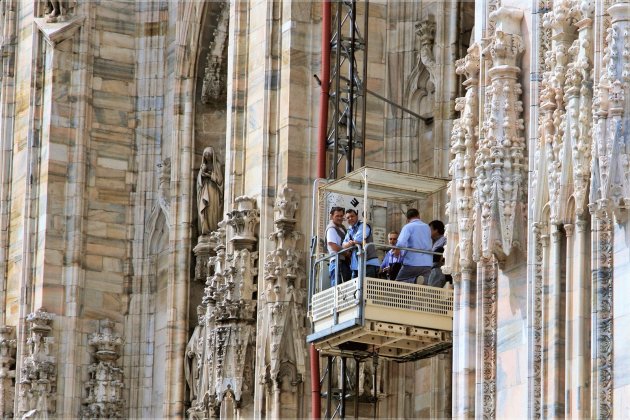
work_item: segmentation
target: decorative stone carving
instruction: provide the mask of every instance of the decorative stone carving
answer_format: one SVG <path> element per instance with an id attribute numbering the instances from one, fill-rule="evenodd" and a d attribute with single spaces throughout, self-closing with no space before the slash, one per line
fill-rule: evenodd
<path id="1" fill-rule="evenodd" d="M 209 257 L 209 264 L 213 266 L 212 274 L 207 277 L 202 306 L 205 311 L 199 319 L 203 326 L 194 332 L 187 350 L 193 360 L 197 357 L 199 375 L 195 379 L 194 364 L 189 367 L 191 371 L 188 376 L 191 404 L 188 414 L 190 418 L 200 418 L 217 417 L 229 404 L 240 417 L 250 417 L 254 383 L 252 370 L 256 353 L 255 349 L 257 270 L 258 253 L 251 250 L 255 245 L 259 210 L 255 208 L 255 200 L 248 197 L 237 197 L 236 202 L 237 208 L 231 211 L 219 225 L 219 229 L 211 234 L 209 240 L 214 246 L 214 256 Z"/>
<path id="2" fill-rule="evenodd" d="M 100 321 L 100 333 L 89 334 L 88 344 L 92 352 L 93 362 L 88 368 L 89 378 L 85 385 L 87 395 L 83 400 L 82 417 L 86 419 L 101 418 L 122 418 L 124 407 L 123 391 L 124 385 L 122 368 L 117 366 L 117 360 L 122 356 L 123 339 L 113 333 L 114 323 L 108 320 Z"/>
<path id="3" fill-rule="evenodd" d="M 496 397 L 497 343 L 497 261 L 495 256 L 491 255 L 491 257 L 482 259 L 479 263 L 481 267 L 482 307 L 482 346 L 481 350 L 482 354 L 482 379 L 480 399 L 477 404 L 481 404 L 477 412 L 484 418 L 496 418 Z"/>
<path id="4" fill-rule="evenodd" d="M 226 88 L 225 82 L 227 69 L 226 68 L 227 62 L 226 58 L 229 18 L 230 9 L 228 1 L 222 1 L 220 6 L 221 8 L 216 28 L 213 34 L 213 39 L 211 43 L 207 54 L 201 93 L 201 101 L 205 104 L 209 104 L 224 97 Z"/>
<path id="5" fill-rule="evenodd" d="M 415 23 L 416 33 L 420 42 L 420 60 L 429 72 L 431 81 L 435 86 L 435 78 L 437 67 L 433 50 L 435 38 L 436 24 L 434 20 L 428 19 Z"/>
<path id="6" fill-rule="evenodd" d="M 56 410 L 56 358 L 53 353 L 54 338 L 50 336 L 52 329 L 51 325 L 54 318 L 53 314 L 46 312 L 43 307 L 28 315 L 26 320 L 30 325 L 29 329 L 30 335 L 26 342 L 26 346 L 21 366 L 18 399 L 18 415 L 22 417 L 30 417 L 37 416 L 45 418 L 54 414 Z"/>
<path id="7" fill-rule="evenodd" d="M 601 75 L 595 90 L 593 105 L 594 121 L 591 189 L 589 209 L 593 218 L 597 256 L 593 261 L 595 316 L 596 327 L 593 331 L 595 347 L 595 383 L 593 387 L 596 391 L 593 403 L 593 416 L 600 418 L 611 418 L 618 414 L 613 411 L 613 380 L 614 376 L 613 363 L 613 334 L 614 330 L 613 303 L 613 214 L 618 208 L 630 206 L 630 171 L 629 167 L 630 151 L 627 145 L 628 120 L 627 111 L 630 107 L 630 2 L 622 1 L 610 6 L 607 10 L 611 18 L 611 25 L 607 32 Z"/>
<path id="8" fill-rule="evenodd" d="M 523 10 L 506 7 L 501 7 L 489 17 L 497 22 L 495 35 L 486 50 L 491 55 L 492 67 L 487 71 L 491 83 L 486 89 L 486 99 L 484 113 L 484 120 L 475 162 L 477 182 L 476 196 L 478 222 L 481 229 L 479 252 L 487 259 L 493 252 L 499 256 L 510 254 L 514 245 L 523 245 L 526 238 L 525 233 L 522 229 L 526 215 L 526 203 L 525 172 L 527 165 L 525 140 L 523 136 L 524 124 L 521 115 L 523 108 L 520 99 L 522 92 L 521 85 L 516 81 L 521 70 L 516 64 L 518 58 L 523 51 L 523 43 L 520 33 L 520 22 L 523 16 Z"/>
<path id="9" fill-rule="evenodd" d="M 199 227 L 200 235 L 207 235 L 213 230 L 217 229 L 223 209 L 223 170 L 216 153 L 214 147 L 206 147 L 203 152 L 202 160 L 197 178 L 197 199 L 199 218 Z"/>
<path id="10" fill-rule="evenodd" d="M 166 218 L 168 226 L 171 226 L 170 218 L 171 198 L 170 184 L 171 178 L 171 158 L 167 158 L 156 165 L 158 169 L 158 203 Z"/>
<path id="11" fill-rule="evenodd" d="M 71 0 L 47 0 L 46 3 L 45 18 L 47 23 L 64 22 L 69 20 L 73 16 L 76 5 L 75 1 Z"/>
<path id="12" fill-rule="evenodd" d="M 459 273 L 459 269 L 453 270 L 454 267 L 472 269 L 474 265 L 473 258 L 473 234 L 475 217 L 474 208 L 475 157 L 478 143 L 478 115 L 479 101 L 478 96 L 480 60 L 480 44 L 473 44 L 468 50 L 467 56 L 456 62 L 456 73 L 467 76 L 464 84 L 466 91 L 465 97 L 456 99 L 455 110 L 461 112 L 461 118 L 454 120 L 451 138 L 451 152 L 453 156 L 449 169 L 452 180 L 449 184 L 448 191 L 450 198 L 446 211 L 449 223 L 447 227 L 447 243 L 454 244 L 459 244 L 459 250 L 454 246 L 447 246 L 445 252 L 446 263 L 442 270 L 446 273 Z"/>
<path id="13" fill-rule="evenodd" d="M 15 372 L 16 341 L 14 338 L 14 327 L 4 325 L 0 327 L 0 418 L 12 418 L 14 413 L 15 382 L 16 370 Z"/>
<path id="14" fill-rule="evenodd" d="M 229 241 L 234 245 L 235 249 L 252 249 L 255 242 L 257 241 L 256 236 L 260 213 L 255 207 L 256 203 L 255 199 L 245 196 L 235 198 L 236 209 L 228 213 L 226 223 L 232 230 L 232 236 Z"/>
<path id="15" fill-rule="evenodd" d="M 275 249 L 267 254 L 264 270 L 265 281 L 264 292 L 261 297 L 262 329 L 270 331 L 270 335 L 263 336 L 262 350 L 258 357 L 259 366 L 268 366 L 265 376 L 268 380 L 263 381 L 263 385 L 269 387 L 272 394 L 276 396 L 273 401 L 268 401 L 265 405 L 271 409 L 269 414 L 277 418 L 286 416 L 283 410 L 288 410 L 292 413 L 298 413 L 298 407 L 278 406 L 284 398 L 280 395 L 286 392 L 293 394 L 301 392 L 296 388 L 302 381 L 306 373 L 305 352 L 303 341 L 304 337 L 305 293 L 304 287 L 305 277 L 301 253 L 296 250 L 298 241 L 302 235 L 294 229 L 297 222 L 295 217 L 298 206 L 298 195 L 291 189 L 283 185 L 279 190 L 274 209 L 274 221 L 275 229 L 268 238 L 275 243 Z M 282 384 L 288 377 L 288 383 Z M 261 395 L 270 395 L 267 391 Z M 304 397 L 298 395 L 298 399 Z"/>
<path id="16" fill-rule="evenodd" d="M 205 317 L 206 307 L 198 304 L 197 308 L 198 322 L 188 343 L 186 349 L 185 377 L 189 389 L 191 406 L 196 405 L 199 394 L 200 377 L 203 364 L 203 354 L 205 331 Z"/>
<path id="17" fill-rule="evenodd" d="M 53 47 L 61 42 L 72 37 L 76 31 L 82 24 L 85 19 L 85 16 L 77 16 L 75 12 L 77 5 L 76 0 L 50 0 L 46 2 L 43 17 L 33 19 L 47 42 Z"/>

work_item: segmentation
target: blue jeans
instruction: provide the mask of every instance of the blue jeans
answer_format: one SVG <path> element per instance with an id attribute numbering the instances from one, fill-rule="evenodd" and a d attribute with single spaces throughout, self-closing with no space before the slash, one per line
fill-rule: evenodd
<path id="1" fill-rule="evenodd" d="M 339 282 L 342 283 L 351 279 L 351 270 L 349 264 L 345 261 L 339 260 Z M 330 281 L 331 287 L 337 285 L 336 278 L 336 268 L 334 264 L 329 267 Z"/>

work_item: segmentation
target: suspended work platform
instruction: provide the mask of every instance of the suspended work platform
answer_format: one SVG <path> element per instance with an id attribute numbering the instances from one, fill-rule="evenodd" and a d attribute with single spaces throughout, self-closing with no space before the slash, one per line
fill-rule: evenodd
<path id="1" fill-rule="evenodd" d="M 429 357 L 452 347 L 453 290 L 371 277 L 365 277 L 364 244 L 358 247 L 359 266 L 358 277 L 346 282 L 327 288 L 323 279 L 327 273 L 326 264 L 337 256 L 325 255 L 321 248 L 313 262 L 310 279 L 309 297 L 312 332 L 307 338 L 324 355 L 336 355 L 358 357 L 366 357 L 376 354 L 380 357 L 402 362 Z M 369 199 L 398 203 L 406 203 L 421 200 L 446 187 L 447 180 L 388 170 L 364 167 L 328 184 L 320 186 L 318 192 L 320 220 L 328 214 L 321 202 L 329 192 L 353 196 L 363 196 L 363 214 L 369 214 L 367 208 Z M 383 244 L 371 244 L 380 248 L 388 248 Z M 408 252 L 428 252 L 423 251 L 407 249 Z"/>

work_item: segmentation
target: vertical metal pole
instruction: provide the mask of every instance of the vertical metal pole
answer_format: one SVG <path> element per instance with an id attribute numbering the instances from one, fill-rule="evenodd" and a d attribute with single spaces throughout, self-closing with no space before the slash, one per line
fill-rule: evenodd
<path id="1" fill-rule="evenodd" d="M 378 391 L 378 385 L 377 381 L 378 377 L 377 375 L 378 363 L 378 354 L 374 354 L 373 359 L 373 400 L 373 418 L 377 418 Z"/>
<path id="2" fill-rule="evenodd" d="M 360 381 L 359 375 L 360 363 L 359 359 L 355 356 L 355 390 L 354 409 L 355 419 L 359 419 L 359 379 Z"/>
<path id="3" fill-rule="evenodd" d="M 332 418 L 332 387 L 333 365 L 333 357 L 328 355 L 327 360 L 328 366 L 327 389 L 327 399 L 326 401 L 327 405 L 326 418 Z"/>
<path id="4" fill-rule="evenodd" d="M 340 118 L 339 105 L 340 100 L 339 96 L 340 92 L 340 82 L 341 52 L 342 44 L 341 46 L 342 30 L 342 4 L 341 0 L 337 0 L 337 5 L 336 20 L 337 18 L 336 34 L 335 80 L 334 117 L 332 121 L 333 125 L 333 151 L 332 174 L 332 179 L 336 179 L 338 174 L 337 165 L 337 158 L 339 151 L 339 122 Z"/>
<path id="5" fill-rule="evenodd" d="M 340 401 L 340 417 L 342 420 L 345 419 L 345 404 L 347 389 L 347 381 L 346 379 L 347 373 L 346 369 L 347 365 L 347 358 L 342 356 L 341 359 L 341 375 L 342 379 Z"/>
<path id="6" fill-rule="evenodd" d="M 365 166 L 366 154 L 366 143 L 367 139 L 366 132 L 366 120 L 367 98 L 367 88 L 368 52 L 368 35 L 369 13 L 369 0 L 365 0 L 364 22 L 363 31 L 363 67 L 362 90 L 362 99 L 363 103 L 361 115 L 361 134 L 362 140 L 361 163 L 361 167 Z"/>
<path id="7" fill-rule="evenodd" d="M 355 90 L 355 73 L 354 69 L 355 65 L 356 22 L 356 0 L 351 0 L 349 26 L 350 24 L 350 40 L 348 57 L 349 75 L 348 97 L 347 116 L 346 120 L 347 138 L 348 142 L 346 158 L 346 173 L 350 173 L 353 169 L 353 153 L 354 131 L 355 121 L 354 116 Z"/>

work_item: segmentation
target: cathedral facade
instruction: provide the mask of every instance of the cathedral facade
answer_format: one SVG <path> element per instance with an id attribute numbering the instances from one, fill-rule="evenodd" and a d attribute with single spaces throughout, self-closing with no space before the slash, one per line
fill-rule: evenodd
<path id="1" fill-rule="evenodd" d="M 307 291 L 310 245 L 315 215 L 313 188 L 322 158 L 330 172 L 338 157 L 318 153 L 320 87 L 314 75 L 322 75 L 322 11 L 328 2 L 293 0 L 72 0 L 66 1 L 2 0 L 0 12 L 0 417 L 57 418 L 299 418 L 312 416 L 312 388 L 326 372 L 311 372 Z M 355 409 L 361 417 L 620 418 L 630 413 L 630 308 L 622 299 L 630 294 L 630 5 L 627 0 L 375 0 L 356 2 L 356 13 L 364 22 L 365 53 L 359 58 L 366 71 L 361 158 L 367 165 L 449 179 L 448 189 L 416 204 L 423 220 L 442 219 L 447 226 L 444 271 L 452 275 L 455 301 L 452 350 L 430 358 L 404 364 L 375 360 L 359 365 L 353 392 L 362 396 Z M 387 232 L 403 225 L 399 210 L 375 203 L 372 209 L 373 226 Z"/>

